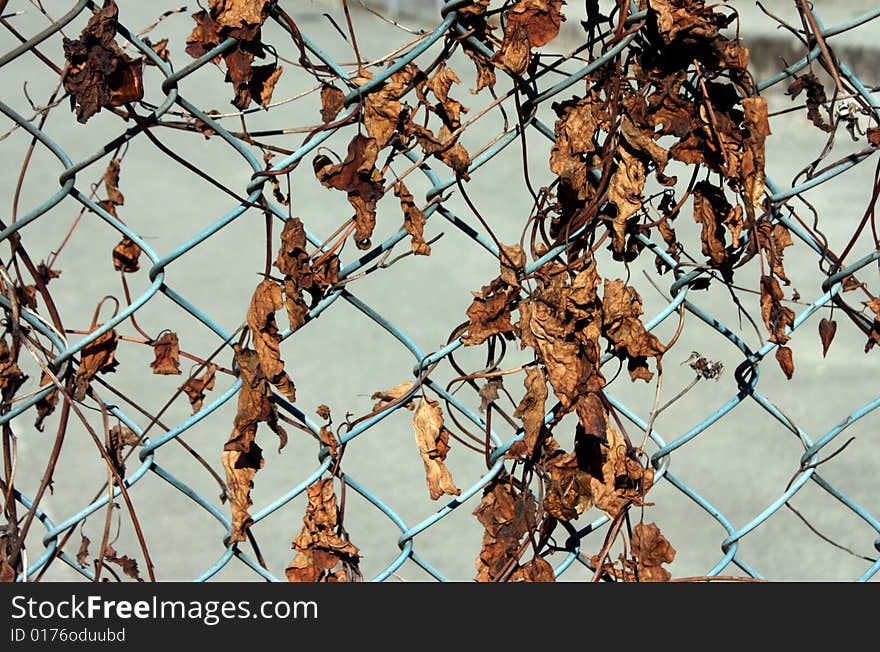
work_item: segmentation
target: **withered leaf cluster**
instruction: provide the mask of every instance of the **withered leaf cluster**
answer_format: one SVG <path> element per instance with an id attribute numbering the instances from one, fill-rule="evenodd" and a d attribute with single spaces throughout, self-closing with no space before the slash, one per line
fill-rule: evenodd
<path id="1" fill-rule="evenodd" d="M 474 514 L 485 529 L 483 537 L 482 548 L 477 558 L 477 581 L 485 582 L 510 581 L 554 582 L 555 578 L 550 564 L 538 555 L 521 566 L 520 561 L 525 548 L 523 542 L 528 543 L 528 535 L 535 532 L 537 521 L 537 503 L 531 490 L 518 488 L 514 479 L 508 476 L 500 475 L 491 481 L 484 490 L 482 499 Z"/>
<path id="2" fill-rule="evenodd" d="M 266 108 L 271 102 L 275 87 L 284 68 L 275 62 L 263 65 L 254 65 L 255 59 L 265 59 L 267 50 L 261 40 L 261 30 L 272 4 L 271 0 L 210 0 L 208 10 L 201 10 L 193 15 L 196 25 L 186 42 L 186 53 L 195 58 L 202 57 L 229 38 L 236 38 L 236 44 L 221 55 L 226 67 L 226 81 L 232 84 L 234 90 L 233 105 L 240 110 L 247 109 L 253 101 Z M 219 54 L 214 60 L 219 63 Z"/>
<path id="3" fill-rule="evenodd" d="M 294 540 L 292 546 L 297 553 L 286 569 L 287 580 L 291 582 L 338 582 L 359 581 L 361 577 L 359 569 L 360 552 L 341 528 L 340 514 L 332 478 L 325 478 L 318 481 L 307 488 L 308 503 L 301 531 Z"/>
<path id="4" fill-rule="evenodd" d="M 142 78 L 143 59 L 133 59 L 124 52 L 115 40 L 118 22 L 118 8 L 114 0 L 105 0 L 101 9 L 92 16 L 78 39 L 64 38 L 63 43 L 65 58 L 68 64 L 63 77 L 63 85 L 66 92 L 70 94 L 72 108 L 75 107 L 78 122 L 85 123 L 103 108 L 121 106 L 127 103 L 141 100 L 144 94 Z"/>

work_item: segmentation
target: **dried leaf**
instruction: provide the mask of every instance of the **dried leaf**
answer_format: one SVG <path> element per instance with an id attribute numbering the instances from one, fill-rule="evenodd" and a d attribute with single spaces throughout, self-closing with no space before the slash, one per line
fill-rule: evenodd
<path id="1" fill-rule="evenodd" d="M 626 504 L 645 505 L 643 499 L 653 484 L 654 470 L 643 466 L 631 452 L 622 436 L 609 420 L 604 439 L 594 435 L 586 434 L 579 424 L 575 445 L 578 463 L 590 476 L 590 490 L 594 504 L 612 519 Z"/>
<path id="2" fill-rule="evenodd" d="M 540 367 L 528 367 L 526 371 L 526 377 L 524 381 L 526 392 L 516 409 L 513 416 L 522 419 L 524 432 L 523 441 L 524 448 L 522 452 L 523 456 L 530 458 L 534 456 L 542 442 L 542 434 L 548 394 L 545 377 Z"/>
<path id="3" fill-rule="evenodd" d="M 499 397 L 499 391 L 503 386 L 503 376 L 496 376 L 488 379 L 482 387 L 478 390 L 478 394 L 481 400 L 479 411 L 484 414 L 488 409 Z"/>
<path id="4" fill-rule="evenodd" d="M 110 429 L 108 435 L 107 451 L 120 477 L 125 478 L 125 453 L 124 448 L 127 446 L 135 447 L 141 445 L 141 438 L 130 429 L 124 425 L 117 424 Z"/>
<path id="5" fill-rule="evenodd" d="M 210 0 L 209 6 L 212 16 L 221 27 L 229 30 L 233 30 L 262 25 L 268 16 L 271 0 Z"/>
<path id="6" fill-rule="evenodd" d="M 179 388 L 187 395 L 194 414 L 201 410 L 205 396 L 205 392 L 214 389 L 217 366 L 213 364 L 208 364 L 201 377 L 192 376 Z"/>
<path id="7" fill-rule="evenodd" d="M 531 48 L 544 46 L 556 37 L 565 18 L 561 12 L 561 6 L 565 4 L 564 0 L 520 0 L 507 14 L 504 37 L 501 47 L 491 61 L 510 72 L 519 75 L 524 73 L 528 67 Z"/>
<path id="8" fill-rule="evenodd" d="M 870 145 L 874 147 L 880 147 L 880 127 L 874 127 L 866 129 L 867 139 Z"/>
<path id="9" fill-rule="evenodd" d="M 51 384 L 52 388 L 43 398 L 39 399 L 35 405 L 37 412 L 37 416 L 34 425 L 39 432 L 43 432 L 43 424 L 45 419 L 52 414 L 57 406 L 59 398 L 58 387 L 50 377 L 44 372 L 42 373 L 40 383 L 41 388 Z"/>
<path id="10" fill-rule="evenodd" d="M 357 580 L 361 578 L 359 568 L 360 553 L 357 547 L 352 544 L 343 530 L 341 536 L 338 532 L 341 528 L 340 518 L 332 477 L 319 480 L 307 488 L 308 504 L 303 520 L 303 527 L 291 546 L 297 553 L 286 569 L 287 580 L 291 582 L 324 582 Z"/>
<path id="11" fill-rule="evenodd" d="M 433 401 L 422 396 L 413 415 L 413 427 L 419 451 L 425 467 L 426 479 L 431 499 L 436 500 L 445 494 L 459 496 L 462 491 L 455 486 L 452 476 L 444 463 L 449 450 L 449 432 L 444 425 L 442 412 L 437 401 Z"/>
<path id="12" fill-rule="evenodd" d="M 511 581 L 538 582 L 555 582 L 556 580 L 552 565 L 545 559 L 539 556 L 535 556 L 532 560 L 521 566 L 511 577 Z"/>
<path id="13" fill-rule="evenodd" d="M 105 0 L 101 10 L 92 16 L 78 39 L 63 38 L 64 55 L 68 63 L 63 76 L 64 90 L 71 95 L 71 106 L 75 105 L 78 122 L 85 123 L 103 107 L 117 107 L 130 102 L 135 102 L 143 99 L 142 69 L 144 60 L 128 57 L 115 41 L 117 29 L 118 9 L 114 0 Z"/>
<path id="14" fill-rule="evenodd" d="M 733 208 L 727 200 L 722 189 L 706 181 L 701 181 L 695 185 L 693 193 L 694 221 L 701 225 L 702 253 L 710 258 L 715 265 L 719 266 L 728 262 L 728 253 L 726 249 L 725 234 L 726 225 L 731 237 L 731 244 L 736 245 L 743 227 L 742 209 L 739 205 Z"/>
<path id="15" fill-rule="evenodd" d="M 144 42 L 155 52 L 158 57 L 166 62 L 170 62 L 170 56 L 168 48 L 169 38 L 163 38 L 155 43 L 151 43 L 148 38 L 144 38 Z M 153 62 L 147 60 L 148 65 Z"/>
<path id="16" fill-rule="evenodd" d="M 117 158 L 113 158 L 108 164 L 103 176 L 103 181 L 107 195 L 107 201 L 115 205 L 124 205 L 124 196 L 119 189 L 119 184 L 121 160 Z"/>
<path id="17" fill-rule="evenodd" d="M 139 270 L 139 257 L 141 253 L 140 247 L 135 243 L 128 236 L 124 236 L 117 246 L 113 249 L 112 256 L 113 264 L 115 270 L 125 273 L 132 273 Z"/>
<path id="18" fill-rule="evenodd" d="M 125 575 L 139 582 L 144 582 L 140 575 L 137 561 L 134 559 L 125 555 L 120 556 L 109 542 L 104 551 L 104 561 L 116 564 L 120 567 Z"/>
<path id="19" fill-rule="evenodd" d="M 837 322 L 823 317 L 820 321 L 819 326 L 819 332 L 823 350 L 823 357 L 827 356 L 827 353 L 835 335 L 837 327 Z"/>
<path id="20" fill-rule="evenodd" d="M 392 140 L 401 120 L 402 105 L 399 100 L 409 89 L 413 85 L 423 81 L 424 77 L 419 69 L 413 64 L 409 64 L 392 74 L 388 80 L 378 88 L 367 94 L 364 100 L 363 118 L 368 136 L 376 141 L 377 151 L 385 148 Z M 354 81 L 362 86 L 371 79 L 372 75 L 364 71 Z"/>
<path id="21" fill-rule="evenodd" d="M 571 521 L 594 505 L 591 484 L 593 479 L 580 465 L 576 451 L 570 453 L 551 445 L 552 450 L 543 458 L 544 468 L 548 471 L 550 478 L 546 485 L 543 505 L 548 514 L 561 521 Z"/>
<path id="22" fill-rule="evenodd" d="M 646 169 L 644 163 L 637 157 L 633 155 L 624 147 L 618 149 L 619 162 L 610 182 L 607 199 L 617 207 L 617 213 L 614 218 L 613 223 L 612 250 L 617 254 L 622 254 L 626 247 L 626 237 L 629 221 L 642 207 L 642 195 L 646 180 Z"/>
<path id="23" fill-rule="evenodd" d="M 780 367 L 788 380 L 792 378 L 794 371 L 794 366 L 791 349 L 786 346 L 779 346 L 776 350 L 775 357 Z"/>
<path id="24" fill-rule="evenodd" d="M 371 399 L 379 401 L 373 407 L 373 412 L 378 412 L 384 409 L 411 391 L 414 385 L 413 381 L 405 381 L 388 390 L 382 391 L 378 391 L 372 394 Z M 413 400 L 408 400 L 405 406 L 408 409 L 413 409 Z"/>
<path id="25" fill-rule="evenodd" d="M 250 526 L 252 519 L 248 510 L 253 503 L 251 497 L 251 492 L 255 475 L 265 464 L 261 449 L 256 443 L 252 443 L 247 451 L 233 450 L 224 450 L 222 454 L 222 461 L 226 474 L 226 478 L 232 510 L 232 533 L 229 542 L 238 542 L 246 540 L 246 531 Z"/>
<path id="26" fill-rule="evenodd" d="M 326 155 L 318 155 L 313 162 L 313 168 L 318 179 L 325 187 L 338 189 L 346 192 L 350 203 L 355 210 L 355 219 L 356 227 L 354 238 L 358 249 L 367 249 L 371 246 L 370 241 L 376 220 L 376 204 L 384 193 L 383 177 L 375 166 L 379 150 L 377 140 L 357 134 L 349 144 L 346 158 L 342 163 L 334 164 Z"/>
<path id="27" fill-rule="evenodd" d="M 515 486 L 512 479 L 501 474 L 491 481 L 484 490 L 482 499 L 474 514 L 485 529 L 482 542 L 482 548 L 476 561 L 477 573 L 476 581 L 485 582 L 498 581 L 506 571 L 516 571 L 520 555 L 520 542 L 527 533 L 535 530 L 537 505 L 534 496 L 530 490 L 519 491 Z"/>
<path id="28" fill-rule="evenodd" d="M 411 245 L 413 254 L 418 255 L 429 255 L 431 252 L 431 248 L 424 239 L 424 226 L 426 222 L 426 217 L 422 211 L 417 207 L 412 196 L 403 182 L 398 181 L 394 185 L 394 195 L 399 198 L 404 217 L 404 227 L 406 231 L 411 237 Z"/>
<path id="29" fill-rule="evenodd" d="M 606 279 L 604 285 L 603 314 L 603 331 L 605 335 L 614 346 L 618 355 L 625 356 L 629 361 L 628 369 L 633 380 L 639 378 L 649 382 L 653 375 L 648 369 L 646 358 L 651 357 L 660 359 L 665 351 L 665 346 L 652 334 L 647 332 L 639 318 L 643 312 L 640 296 L 634 288 L 627 286 L 619 278 L 613 281 Z"/>
<path id="30" fill-rule="evenodd" d="M 84 567 L 87 566 L 87 562 L 89 554 L 88 549 L 91 542 L 90 539 L 83 534 L 81 534 L 81 541 L 76 557 L 76 559 L 79 565 Z"/>
<path id="31" fill-rule="evenodd" d="M 320 404 L 316 410 L 316 414 L 321 418 L 330 422 L 331 418 L 331 412 L 330 407 L 325 404 Z"/>
<path id="32" fill-rule="evenodd" d="M 867 302 L 865 302 L 866 307 L 873 312 L 875 316 L 869 336 L 868 342 L 866 343 L 865 350 L 866 353 L 870 351 L 876 344 L 880 344 L 880 297 Z"/>
<path id="33" fill-rule="evenodd" d="M 321 111 L 322 122 L 326 124 L 333 121 L 343 108 L 343 103 L 345 95 L 341 90 L 332 85 L 324 84 L 321 89 L 320 97 L 322 106 Z"/>
<path id="34" fill-rule="evenodd" d="M 110 329 L 90 343 L 81 350 L 81 361 L 76 374 L 74 400 L 80 401 L 84 399 L 92 379 L 98 372 L 105 373 L 113 372 L 118 364 L 115 360 L 115 351 L 119 338 L 115 330 Z M 90 332 L 97 330 L 102 324 L 97 324 Z"/>
<path id="35" fill-rule="evenodd" d="M 510 285 L 500 277 L 478 292 L 473 292 L 474 299 L 467 311 L 469 322 L 467 334 L 463 339 L 464 345 L 474 345 L 482 343 L 491 336 L 513 332 L 511 321 L 512 304 L 519 296 L 519 287 Z"/>
<path id="36" fill-rule="evenodd" d="M 181 375 L 179 356 L 179 343 L 177 334 L 170 331 L 165 331 L 157 340 L 152 343 L 155 357 L 154 361 L 150 364 L 154 374 L 163 375 Z"/>
<path id="37" fill-rule="evenodd" d="M 655 523 L 639 523 L 634 527 L 631 541 L 632 553 L 637 560 L 638 580 L 644 582 L 665 582 L 671 580 L 671 575 L 666 569 L 662 568 L 662 564 L 670 563 L 674 560 L 676 552 L 669 542 L 662 534 Z"/>
<path id="38" fill-rule="evenodd" d="M 275 281 L 267 279 L 259 284 L 255 290 L 247 316 L 247 323 L 253 338 L 253 344 L 258 356 L 263 373 L 270 382 L 292 403 L 296 401 L 295 385 L 285 370 L 283 361 L 280 357 L 280 346 L 281 338 L 275 318 L 275 312 L 284 306 L 281 288 Z"/>
<path id="39" fill-rule="evenodd" d="M 780 345 L 786 344 L 791 337 L 786 333 L 786 328 L 793 327 L 795 316 L 794 311 L 780 303 L 784 296 L 777 280 L 771 276 L 763 275 L 760 281 L 760 301 L 762 318 L 770 334 L 770 341 Z"/>
<path id="40" fill-rule="evenodd" d="M 807 116 L 814 125 L 821 130 L 827 132 L 831 132 L 834 127 L 830 124 L 826 123 L 820 111 L 822 107 L 827 101 L 824 87 L 819 79 L 811 71 L 796 79 L 789 87 L 785 93 L 793 99 L 797 98 L 802 92 L 806 91 Z"/>
<path id="41" fill-rule="evenodd" d="M 21 370 L 15 357 L 4 339 L 0 339 L 0 391 L 5 402 L 10 400 L 26 380 L 27 376 Z"/>

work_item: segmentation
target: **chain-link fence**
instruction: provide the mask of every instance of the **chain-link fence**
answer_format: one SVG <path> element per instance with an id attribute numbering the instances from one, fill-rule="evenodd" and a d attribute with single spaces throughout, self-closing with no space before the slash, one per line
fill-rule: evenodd
<path id="1" fill-rule="evenodd" d="M 4 517 L 0 573 L 4 579 L 275 579 L 330 581 L 363 579 L 598 580 L 873 578 L 880 546 L 873 345 L 880 340 L 880 302 L 870 289 L 880 253 L 874 212 L 880 185 L 877 80 L 854 74 L 843 54 L 865 49 L 854 35 L 877 29 L 880 7 L 826 26 L 821 2 L 707 4 L 702 0 L 596 2 L 452 0 L 417 25 L 377 4 L 213 0 L 204 8 L 124 2 L 0 2 L 3 135 L 2 298 L 5 330 L 1 352 Z M 795 59 L 748 49 L 750 25 L 761 22 Z M 752 71 L 776 63 L 779 72 L 758 80 Z"/>

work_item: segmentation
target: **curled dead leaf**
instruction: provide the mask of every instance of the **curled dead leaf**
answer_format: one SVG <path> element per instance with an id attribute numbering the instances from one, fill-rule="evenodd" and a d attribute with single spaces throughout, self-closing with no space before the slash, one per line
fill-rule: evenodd
<path id="1" fill-rule="evenodd" d="M 304 516 L 302 529 L 293 542 L 292 547 L 297 553 L 286 569 L 287 580 L 291 582 L 334 582 L 359 581 L 361 577 L 359 567 L 360 553 L 357 547 L 352 544 L 344 530 L 340 533 L 341 519 L 332 478 L 324 478 L 307 487 L 308 505 Z"/>
<path id="2" fill-rule="evenodd" d="M 150 364 L 154 374 L 167 375 L 181 375 L 179 356 L 179 343 L 177 334 L 170 331 L 165 331 L 152 345 L 154 350 L 155 360 Z"/>
<path id="3" fill-rule="evenodd" d="M 419 452 L 424 464 L 427 483 L 431 499 L 436 500 L 445 494 L 455 496 L 460 495 L 461 490 L 455 486 L 452 476 L 444 462 L 449 451 L 449 432 L 444 424 L 442 412 L 437 401 L 433 401 L 423 396 L 414 412 L 412 421 Z"/>

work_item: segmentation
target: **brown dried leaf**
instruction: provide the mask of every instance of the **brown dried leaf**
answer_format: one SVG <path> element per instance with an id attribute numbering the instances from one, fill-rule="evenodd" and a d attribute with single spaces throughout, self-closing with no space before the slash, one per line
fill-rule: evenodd
<path id="1" fill-rule="evenodd" d="M 76 555 L 76 559 L 80 566 L 87 566 L 87 562 L 89 554 L 88 549 L 90 543 L 91 543 L 90 539 L 81 533 L 81 542 Z"/>
<path id="2" fill-rule="evenodd" d="M 320 97 L 322 106 L 321 111 L 322 122 L 326 124 L 333 121 L 343 108 L 343 103 L 345 95 L 341 90 L 334 86 L 329 84 L 324 84 L 321 89 Z"/>
<path id="3" fill-rule="evenodd" d="M 124 205 L 124 197 L 118 188 L 119 184 L 121 159 L 113 158 L 108 164 L 103 176 L 103 181 L 107 195 L 107 201 L 115 205 Z"/>
<path id="4" fill-rule="evenodd" d="M 158 57 L 166 62 L 170 62 L 170 56 L 168 48 L 169 38 L 164 38 L 152 44 L 146 37 L 143 41 L 148 44 Z M 147 64 L 151 63 L 148 59 Z"/>
<path id="5" fill-rule="evenodd" d="M 794 311 L 780 303 L 784 296 L 777 280 L 771 276 L 763 275 L 760 281 L 760 301 L 762 318 L 770 334 L 770 341 L 780 345 L 786 344 L 790 338 L 786 333 L 786 328 L 793 326 L 795 317 Z"/>
<path id="6" fill-rule="evenodd" d="M 710 258 L 713 263 L 718 266 L 722 265 L 728 261 L 728 253 L 726 247 L 724 226 L 727 226 L 731 236 L 731 242 L 736 245 L 743 226 L 742 210 L 740 206 L 732 207 L 726 198 L 723 189 L 716 186 L 707 181 L 701 181 L 696 184 L 693 191 L 694 221 L 701 225 L 702 253 Z"/>
<path id="7" fill-rule="evenodd" d="M 340 515 L 332 477 L 319 480 L 307 488 L 308 504 L 303 520 L 303 527 L 291 546 L 297 553 L 285 570 L 289 582 L 324 582 L 357 580 L 361 578 L 359 569 L 360 551 L 348 539 L 347 534 L 342 531 L 343 536 L 337 533 L 340 528 Z"/>
<path id="8" fill-rule="evenodd" d="M 281 338 L 275 318 L 275 312 L 284 306 L 281 288 L 275 281 L 267 279 L 259 284 L 255 290 L 247 316 L 247 324 L 252 334 L 254 347 L 257 353 L 263 373 L 270 382 L 292 403 L 296 401 L 296 391 L 294 383 L 284 369 L 284 363 L 280 356 L 280 346 Z"/>
<path id="9" fill-rule="evenodd" d="M 346 192 L 350 203 L 355 210 L 355 218 L 356 228 L 354 238 L 358 249 L 368 249 L 376 220 L 376 204 L 384 193 L 384 179 L 375 166 L 379 150 L 379 146 L 376 139 L 357 134 L 349 144 L 346 159 L 335 165 L 326 155 L 318 155 L 313 162 L 313 168 L 318 179 L 325 187 L 338 189 Z"/>
<path id="10" fill-rule="evenodd" d="M 561 521 L 571 521 L 593 506 L 593 497 L 591 485 L 593 481 L 590 475 L 580 466 L 577 452 L 568 453 L 560 448 L 553 447 L 554 442 L 550 446 L 554 448 L 543 458 L 543 465 L 551 477 L 546 484 L 543 506 L 547 513 Z"/>
<path id="11" fill-rule="evenodd" d="M 481 401 L 479 409 L 480 413 L 485 413 L 488 409 L 499 397 L 499 391 L 503 386 L 503 376 L 495 376 L 488 379 L 484 385 L 477 391 Z"/>
<path id="12" fill-rule="evenodd" d="M 790 233 L 784 225 L 778 223 L 771 225 L 768 221 L 763 221 L 758 224 L 758 244 L 765 253 L 767 259 L 771 266 L 772 274 L 784 281 L 786 285 L 790 283 L 783 267 L 784 249 L 792 245 L 793 243 Z"/>
<path id="13" fill-rule="evenodd" d="M 425 467 L 426 479 L 431 499 L 436 500 L 445 494 L 459 496 L 462 491 L 455 486 L 452 476 L 444 463 L 449 450 L 449 432 L 445 427 L 441 410 L 437 401 L 433 401 L 422 396 L 413 415 L 413 427 L 419 451 Z"/>
<path id="14" fill-rule="evenodd" d="M 561 24 L 565 19 L 561 12 L 561 7 L 566 0 L 521 0 L 508 12 L 503 41 L 501 47 L 492 60 L 496 64 L 514 74 L 523 74 L 528 67 L 531 48 L 545 45 L 555 38 L 559 32 Z"/>
<path id="15" fill-rule="evenodd" d="M 268 16 L 269 8 L 271 4 L 271 0 L 210 0 L 209 6 L 213 19 L 223 28 L 234 30 L 249 27 L 262 25 Z"/>
<path id="16" fill-rule="evenodd" d="M 548 391 L 543 371 L 537 366 L 526 368 L 526 377 L 524 381 L 526 392 L 516 409 L 513 416 L 522 419 L 524 434 L 523 441 L 524 447 L 523 456 L 530 458 L 534 456 L 542 443 L 542 434 L 546 409 L 546 401 L 548 397 Z"/>
<path id="17" fill-rule="evenodd" d="M 792 378 L 794 371 L 794 366 L 791 349 L 786 346 L 779 346 L 776 350 L 775 357 L 780 367 L 788 380 Z"/>
<path id="18" fill-rule="evenodd" d="M 232 524 L 230 542 L 238 542 L 246 540 L 246 531 L 250 526 L 252 519 L 248 510 L 253 503 L 251 497 L 251 491 L 256 473 L 263 467 L 265 462 L 262 453 L 262 449 L 253 441 L 247 450 L 223 450 L 222 455 L 222 461 L 226 474 L 226 480 L 229 493 L 232 511 Z"/>
<path id="19" fill-rule="evenodd" d="M 114 371 L 118 364 L 115 360 L 115 351 L 119 338 L 115 330 L 111 329 L 101 335 L 81 350 L 81 361 L 76 375 L 74 399 L 80 401 L 84 399 L 92 379 L 98 372 L 107 373 Z M 90 332 L 97 330 L 102 324 L 97 324 Z"/>
<path id="20" fill-rule="evenodd" d="M 165 375 L 181 375 L 179 356 L 179 343 L 177 334 L 170 331 L 166 331 L 152 344 L 154 351 L 155 357 L 154 361 L 150 364 L 154 374 Z"/>
<path id="21" fill-rule="evenodd" d="M 552 565 L 545 559 L 536 555 L 533 559 L 520 567 L 511 577 L 511 581 L 538 582 L 555 582 L 556 580 Z"/>
<path id="22" fill-rule="evenodd" d="M 485 529 L 482 542 L 482 548 L 476 561 L 477 573 L 477 581 L 483 582 L 498 581 L 506 571 L 517 569 L 520 554 L 520 542 L 526 534 L 535 529 L 537 506 L 534 496 L 530 490 L 519 491 L 514 485 L 511 478 L 501 475 L 492 480 L 484 490 L 482 499 L 474 514 Z"/>
<path id="23" fill-rule="evenodd" d="M 819 326 L 819 332 L 823 350 L 823 357 L 825 357 L 836 333 L 837 326 L 837 322 L 823 317 L 820 321 Z"/>
<path id="24" fill-rule="evenodd" d="M 275 87 L 283 71 L 283 67 L 272 64 L 251 67 L 251 77 L 248 87 L 249 92 L 252 98 L 256 100 L 264 109 L 268 107 L 271 102 Z"/>
<path id="25" fill-rule="evenodd" d="M 820 111 L 823 105 L 827 102 L 827 97 L 822 82 L 811 71 L 796 79 L 789 87 L 785 93 L 794 99 L 798 97 L 802 92 L 806 91 L 807 116 L 814 125 L 821 130 L 826 132 L 830 132 L 835 128 L 830 124 L 826 123 Z"/>
<path id="26" fill-rule="evenodd" d="M 52 389 L 43 398 L 39 399 L 35 405 L 37 412 L 37 416 L 34 425 L 39 432 L 43 432 L 43 423 L 46 418 L 52 414 L 57 406 L 59 398 L 58 393 L 58 388 L 47 374 L 43 372 L 40 382 L 40 386 L 52 385 Z"/>
<path id="27" fill-rule="evenodd" d="M 141 438 L 130 429 L 118 423 L 110 429 L 108 435 L 107 452 L 114 466 L 120 477 L 124 478 L 126 469 L 124 461 L 125 459 L 125 446 L 129 446 L 133 447 L 141 445 Z"/>
<path id="28" fill-rule="evenodd" d="M 655 523 L 639 523 L 634 527 L 631 541 L 632 553 L 637 561 L 638 577 L 639 581 L 648 582 L 665 582 L 671 580 L 671 575 L 666 569 L 662 568 L 662 564 L 670 563 L 674 560 L 676 552 L 668 540 L 664 537 Z"/>
<path id="29" fill-rule="evenodd" d="M 426 222 L 426 216 L 416 205 L 413 197 L 403 182 L 398 181 L 394 185 L 394 195 L 399 198 L 404 217 L 404 227 L 406 231 L 411 237 L 411 245 L 413 254 L 418 255 L 429 255 L 431 252 L 431 248 L 424 239 L 424 226 Z"/>
<path id="30" fill-rule="evenodd" d="M 594 504 L 612 519 L 626 504 L 645 505 L 643 498 L 653 485 L 654 469 L 643 467 L 630 451 L 623 437 L 609 420 L 607 424 L 604 439 L 593 435 L 586 434 L 579 424 L 576 438 L 575 449 L 579 465 L 590 475 L 590 488 Z"/>
<path id="31" fill-rule="evenodd" d="M 132 273 L 139 270 L 139 257 L 141 253 L 140 247 L 131 240 L 128 236 L 124 236 L 113 250 L 112 255 L 113 264 L 115 270 L 125 273 Z"/>
<path id="32" fill-rule="evenodd" d="M 491 336 L 513 332 L 511 317 L 512 303 L 519 297 L 519 288 L 508 284 L 499 277 L 483 288 L 479 293 L 473 292 L 474 299 L 467 312 L 469 323 L 467 334 L 463 339 L 464 345 L 473 345 L 480 344 Z"/>
<path id="33" fill-rule="evenodd" d="M 186 40 L 186 45 L 185 52 L 194 58 L 199 58 L 218 46 L 225 38 L 220 36 L 219 31 L 220 27 L 206 11 L 202 10 L 191 15 L 196 23 L 196 26 Z M 218 56 L 213 61 L 218 62 L 220 57 Z"/>
<path id="34" fill-rule="evenodd" d="M 105 562 L 113 563 L 119 566 L 125 575 L 139 582 L 144 582 L 140 575 L 137 561 L 134 559 L 125 555 L 120 556 L 114 548 L 108 543 L 104 551 L 104 558 Z"/>
<path id="35" fill-rule="evenodd" d="M 63 38 L 64 55 L 68 63 L 63 76 L 64 89 L 70 94 L 72 106 L 75 104 L 78 123 L 84 123 L 104 107 L 117 107 L 127 103 L 141 100 L 143 96 L 142 74 L 143 60 L 129 58 L 115 41 L 117 29 L 118 9 L 114 0 L 105 0 L 104 5 L 89 21 L 78 39 Z"/>
<path id="36" fill-rule="evenodd" d="M 880 344 L 880 298 L 877 298 L 864 303 L 875 315 L 868 341 L 865 347 L 865 351 L 866 353 L 872 349 L 876 344 Z"/>
<path id="37" fill-rule="evenodd" d="M 649 382 L 653 375 L 648 369 L 646 358 L 653 357 L 659 360 L 666 349 L 656 336 L 646 331 L 639 317 L 643 312 L 640 296 L 634 288 L 627 286 L 619 278 L 613 281 L 606 279 L 604 284 L 603 315 L 603 333 L 614 346 L 617 353 L 628 358 L 628 369 L 633 380 L 640 378 Z"/>
<path id="38" fill-rule="evenodd" d="M 880 127 L 874 127 L 866 129 L 867 139 L 870 145 L 874 147 L 880 147 Z"/>
<path id="39" fill-rule="evenodd" d="M 366 95 L 364 101 L 363 118 L 368 136 L 377 142 L 377 151 L 385 148 L 392 140 L 401 120 L 402 105 L 399 100 L 409 89 L 413 84 L 417 84 L 423 81 L 424 77 L 420 70 L 413 64 L 408 64 L 391 75 L 385 84 Z M 373 76 L 364 71 L 354 81 L 361 85 L 369 81 Z"/>
<path id="40" fill-rule="evenodd" d="M 411 391 L 414 384 L 412 381 L 405 381 L 388 390 L 375 392 L 371 395 L 371 399 L 378 401 L 373 407 L 373 412 L 381 411 Z M 408 409 L 413 409 L 413 401 L 409 400 L 405 406 Z"/>
<path id="41" fill-rule="evenodd" d="M 615 172 L 612 177 L 608 191 L 608 200 L 617 207 L 617 213 L 614 218 L 613 223 L 612 250 L 617 254 L 622 254 L 626 247 L 626 237 L 629 221 L 642 207 L 643 199 L 642 195 L 646 180 L 646 169 L 644 163 L 637 157 L 633 155 L 624 147 L 620 147 L 618 151 L 619 161 Z"/>
<path id="42" fill-rule="evenodd" d="M 746 207 L 746 211 L 750 219 L 750 224 L 754 222 L 756 216 L 761 210 L 765 186 L 765 143 L 767 136 L 772 135 L 769 123 L 767 100 L 763 97 L 747 97 L 742 100 L 744 118 L 743 122 L 746 136 L 743 141 L 743 153 L 740 165 L 740 176 L 743 182 Z"/>
<path id="43" fill-rule="evenodd" d="M 11 399 L 27 378 L 20 368 L 17 361 L 8 345 L 4 339 L 0 339 L 0 390 L 5 401 Z"/>
<path id="44" fill-rule="evenodd" d="M 188 397 L 190 403 L 194 414 L 201 410 L 205 396 L 205 392 L 214 389 L 215 383 L 215 374 L 218 366 L 213 364 L 208 364 L 201 377 L 191 376 L 180 388 Z"/>

